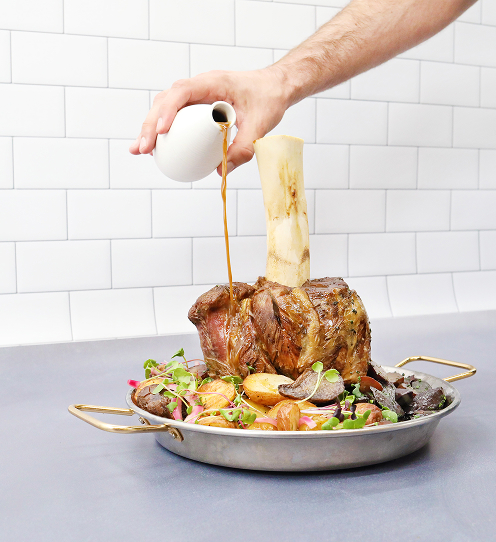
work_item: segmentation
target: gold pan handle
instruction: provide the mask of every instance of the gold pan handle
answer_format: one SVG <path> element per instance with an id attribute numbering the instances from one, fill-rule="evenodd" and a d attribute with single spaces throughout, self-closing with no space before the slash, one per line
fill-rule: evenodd
<path id="1" fill-rule="evenodd" d="M 96 418 L 85 413 L 84 411 L 112 414 L 131 416 L 135 413 L 132 409 L 117 408 L 78 404 L 68 406 L 69 412 L 78 418 L 99 429 L 110 432 L 127 434 L 132 433 L 139 433 L 160 432 L 165 431 L 172 435 L 172 437 L 180 442 L 184 440 L 183 436 L 179 430 L 167 424 L 157 425 L 150 425 L 146 419 L 140 417 L 140 421 L 145 425 L 141 426 L 123 426 L 106 423 L 101 421 Z"/>
<path id="2" fill-rule="evenodd" d="M 443 379 L 447 382 L 451 382 L 463 379 L 472 376 L 476 373 L 476 369 L 473 365 L 437 358 L 425 356 L 413 356 L 406 359 L 395 365 L 395 367 L 401 367 L 411 362 L 420 360 L 451 366 L 463 369 L 466 369 L 466 372 L 460 373 L 456 375 L 445 378 Z"/>

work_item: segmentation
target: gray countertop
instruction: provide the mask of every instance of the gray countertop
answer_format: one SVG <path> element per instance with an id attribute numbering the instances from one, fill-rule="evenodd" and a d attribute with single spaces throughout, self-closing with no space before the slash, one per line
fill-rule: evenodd
<path id="1" fill-rule="evenodd" d="M 454 383 L 462 395 L 462 405 L 450 416 L 442 420 L 429 444 L 414 454 L 389 463 L 344 471 L 309 473 L 274 473 L 234 470 L 201 464 L 175 456 L 158 445 L 152 435 L 121 435 L 101 432 L 70 415 L 66 409 L 71 402 L 126 407 L 127 378 L 142 379 L 142 362 L 150 357 L 163 361 L 182 346 L 190 359 L 200 353 L 196 334 L 8 348 L 0 349 L 0 372 L 4 390 L 1 401 L 0 486 L 0 541 L 106 541 L 122 540 L 201 541 L 307 541 L 314 540 L 469 542 L 496 540 L 496 435 L 492 410 L 484 409 L 482 401 L 495 395 L 490 386 L 496 379 L 496 312 L 483 312 L 373 321 L 373 360 L 390 366 L 413 354 L 440 357 L 474 364 L 479 371 L 475 377 Z M 443 377 L 456 372 L 448 368 L 420 363 L 407 366 Z M 122 417 L 106 417 L 106 422 L 123 423 Z"/>

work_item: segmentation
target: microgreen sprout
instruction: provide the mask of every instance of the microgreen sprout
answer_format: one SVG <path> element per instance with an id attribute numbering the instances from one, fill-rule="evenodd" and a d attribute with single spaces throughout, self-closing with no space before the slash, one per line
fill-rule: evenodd
<path id="1" fill-rule="evenodd" d="M 383 419 L 385 419 L 395 423 L 398 421 L 398 416 L 395 412 L 388 409 L 386 409 L 382 411 L 382 415 Z"/>
<path id="2" fill-rule="evenodd" d="M 306 401 L 310 399 L 314 396 L 318 389 L 323 379 L 325 378 L 331 383 L 337 382 L 339 379 L 339 372 L 335 369 L 329 369 L 322 375 L 323 368 L 323 364 L 320 362 L 315 362 L 312 366 L 312 370 L 317 373 L 316 384 L 311 394 L 305 398 L 296 403 L 301 403 Z"/>

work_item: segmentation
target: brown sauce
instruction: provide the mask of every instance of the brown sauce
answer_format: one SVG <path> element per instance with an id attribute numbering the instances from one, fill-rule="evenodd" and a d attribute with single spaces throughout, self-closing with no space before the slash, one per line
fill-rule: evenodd
<path id="1" fill-rule="evenodd" d="M 224 232 L 226 252 L 228 273 L 230 293 L 230 311 L 229 309 L 230 316 L 233 316 L 234 306 L 233 293 L 232 274 L 230 256 L 229 246 L 228 227 L 227 222 L 226 199 L 227 175 L 227 156 L 228 142 L 227 140 L 229 123 L 225 122 L 218 122 L 223 134 L 223 148 L 222 171 L 222 177 L 221 192 L 223 203 L 223 214 Z"/>

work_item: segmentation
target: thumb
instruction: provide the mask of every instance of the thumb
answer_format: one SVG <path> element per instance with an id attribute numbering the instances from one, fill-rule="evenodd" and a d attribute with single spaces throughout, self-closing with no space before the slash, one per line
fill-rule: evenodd
<path id="1" fill-rule="evenodd" d="M 240 128 L 233 142 L 228 149 L 227 158 L 227 173 L 229 173 L 241 165 L 251 160 L 254 154 L 254 149 L 253 142 L 264 134 L 259 134 L 254 124 L 243 124 Z M 217 170 L 220 176 L 222 173 L 222 163 Z"/>

